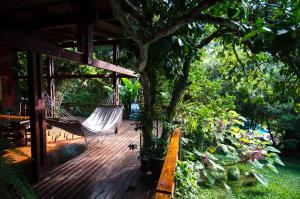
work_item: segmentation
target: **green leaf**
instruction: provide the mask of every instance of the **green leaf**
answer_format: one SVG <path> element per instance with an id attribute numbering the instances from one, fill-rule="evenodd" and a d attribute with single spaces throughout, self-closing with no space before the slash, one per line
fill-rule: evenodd
<path id="1" fill-rule="evenodd" d="M 250 161 L 250 162 L 255 168 L 259 169 L 263 168 L 263 164 L 262 164 L 257 160 L 255 159 L 254 161 Z"/>
<path id="2" fill-rule="evenodd" d="M 204 157 L 205 155 L 197 150 L 194 150 L 194 154 L 195 154 L 199 157 Z"/>
<path id="3" fill-rule="evenodd" d="M 208 152 L 205 152 L 205 153 L 209 158 L 210 159 L 214 161 L 218 160 L 218 158 Z"/>
<path id="4" fill-rule="evenodd" d="M 201 162 L 197 161 L 196 162 L 197 168 L 200 170 L 204 169 L 205 167 Z"/>
<path id="5" fill-rule="evenodd" d="M 239 141 L 242 142 L 246 143 L 250 143 L 250 140 L 246 138 L 240 138 Z"/>
<path id="6" fill-rule="evenodd" d="M 216 148 L 212 146 L 211 146 L 207 148 L 208 152 L 212 154 L 216 151 Z"/>
<path id="7" fill-rule="evenodd" d="M 278 172 L 277 168 L 273 165 L 269 163 L 265 164 L 269 167 L 267 168 L 270 168 L 273 172 L 278 173 Z"/>
<path id="8" fill-rule="evenodd" d="M 223 172 L 225 170 L 222 166 L 218 164 L 211 160 L 208 161 L 212 164 L 213 168 L 222 170 Z"/>
<path id="9" fill-rule="evenodd" d="M 230 191 L 231 190 L 230 186 L 229 186 L 224 182 L 223 181 L 223 185 L 226 191 Z"/>
<path id="10" fill-rule="evenodd" d="M 274 161 L 275 162 L 283 166 L 284 166 L 286 165 L 282 162 L 280 158 L 275 158 Z"/>
<path id="11" fill-rule="evenodd" d="M 183 41 L 179 38 L 178 37 L 178 42 L 179 46 L 183 46 Z"/>
<path id="12" fill-rule="evenodd" d="M 208 169 L 204 169 L 203 172 L 203 173 L 211 184 L 214 184 L 215 182 L 215 178 L 214 177 Z"/>
<path id="13" fill-rule="evenodd" d="M 267 151 L 271 151 L 277 153 L 281 153 L 279 150 L 274 147 L 270 146 L 269 146 L 264 149 Z"/>
<path id="14" fill-rule="evenodd" d="M 247 40 L 256 35 L 258 32 L 259 31 L 255 30 L 253 31 L 252 31 L 244 36 L 242 39 L 242 42 Z"/>
<path id="15" fill-rule="evenodd" d="M 182 137 L 181 140 L 183 145 L 186 145 L 189 141 L 189 139 L 187 138 Z"/>
<path id="16" fill-rule="evenodd" d="M 220 144 L 221 147 L 224 153 L 227 153 L 228 151 L 227 145 L 223 144 Z"/>
<path id="17" fill-rule="evenodd" d="M 253 173 L 253 174 L 260 183 L 261 183 L 266 187 L 268 187 L 268 180 L 262 175 L 257 173 Z"/>

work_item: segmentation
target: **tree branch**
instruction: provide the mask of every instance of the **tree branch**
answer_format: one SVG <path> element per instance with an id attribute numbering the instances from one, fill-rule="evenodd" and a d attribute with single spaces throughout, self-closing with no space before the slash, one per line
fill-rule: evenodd
<path id="1" fill-rule="evenodd" d="M 127 36 L 132 39 L 139 44 L 142 42 L 140 42 L 141 40 L 140 35 L 135 31 L 131 20 L 129 19 L 129 15 L 125 13 L 120 4 L 119 0 L 109 0 L 111 7 L 112 8 L 114 17 L 120 22 L 123 27 L 124 32 L 126 35 Z"/>
<path id="2" fill-rule="evenodd" d="M 135 15 L 140 19 L 145 19 L 145 17 L 142 11 L 137 7 L 130 2 L 130 0 L 123 0 L 123 1 L 127 6 L 131 8 L 133 14 Z"/>
<path id="3" fill-rule="evenodd" d="M 219 17 L 215 17 L 210 15 L 204 14 L 198 14 L 195 18 L 196 21 L 200 21 L 204 23 L 214 24 L 216 25 L 220 25 L 230 28 L 234 30 L 239 30 L 239 24 L 231 20 L 225 18 Z"/>
<path id="4" fill-rule="evenodd" d="M 247 75 L 245 71 L 245 66 L 241 59 L 240 59 L 235 47 L 235 44 L 233 44 L 232 47 L 234 54 L 238 62 L 241 66 L 243 70 L 244 75 Z"/>
<path id="5" fill-rule="evenodd" d="M 202 48 L 211 42 L 213 39 L 218 37 L 227 32 L 231 32 L 230 31 L 229 29 L 220 29 L 222 30 L 218 30 L 214 32 L 209 36 L 206 38 L 202 40 L 201 41 L 201 42 L 197 44 L 197 49 L 201 49 Z"/>
<path id="6" fill-rule="evenodd" d="M 203 1 L 198 4 L 191 12 L 186 15 L 183 16 L 175 21 L 172 22 L 166 27 L 155 32 L 150 36 L 144 39 L 143 42 L 145 44 L 150 44 L 154 42 L 171 34 L 172 34 L 180 28 L 184 26 L 189 22 L 194 20 L 200 13 L 201 12 L 217 4 L 221 0 L 206 0 L 208 1 Z"/>
<path id="7" fill-rule="evenodd" d="M 168 123 L 172 123 L 176 109 L 176 107 L 184 91 L 188 85 L 188 81 L 191 63 L 193 59 L 193 54 L 191 53 L 187 55 L 183 64 L 182 73 L 179 77 L 179 79 L 175 82 L 174 83 L 174 88 L 173 88 L 171 100 L 167 108 L 167 121 Z M 222 34 L 226 32 L 226 30 L 217 30 L 209 36 L 201 41 L 197 46 L 197 50 L 201 49 L 202 48 L 208 44 L 215 38 L 221 36 Z M 169 136 L 169 129 L 168 129 L 164 127 L 161 137 L 163 139 L 167 139 Z"/>

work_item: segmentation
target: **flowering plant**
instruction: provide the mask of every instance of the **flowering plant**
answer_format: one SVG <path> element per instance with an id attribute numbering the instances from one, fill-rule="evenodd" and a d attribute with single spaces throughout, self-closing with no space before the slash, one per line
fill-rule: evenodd
<path id="1" fill-rule="evenodd" d="M 234 111 L 230 111 L 227 119 L 212 118 L 207 121 L 207 125 L 212 128 L 207 128 L 207 131 L 213 131 L 215 136 L 213 142 L 214 144 L 201 151 L 199 150 L 191 144 L 189 138 L 183 138 L 182 142 L 190 150 L 184 150 L 186 159 L 182 161 L 179 161 L 176 176 L 180 184 L 181 177 L 182 180 L 186 179 L 186 175 L 190 175 L 185 171 L 190 171 L 190 173 L 198 173 L 192 175 L 197 185 L 202 184 L 214 184 L 217 182 L 222 183 L 227 190 L 231 190 L 226 181 L 238 180 L 242 176 L 254 177 L 265 186 L 268 186 L 268 180 L 259 172 L 262 168 L 267 167 L 274 172 L 279 173 L 274 164 L 284 165 L 277 154 L 281 152 L 273 147 L 270 140 L 267 140 L 257 132 L 243 129 L 243 122 L 246 120 Z M 241 164 L 247 165 L 242 173 L 238 168 Z"/>

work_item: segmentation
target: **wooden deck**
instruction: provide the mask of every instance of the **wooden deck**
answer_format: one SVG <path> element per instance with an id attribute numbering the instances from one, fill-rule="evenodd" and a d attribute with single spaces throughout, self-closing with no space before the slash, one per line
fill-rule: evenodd
<path id="1" fill-rule="evenodd" d="M 136 144 L 139 148 L 139 133 L 134 130 L 135 126 L 133 121 L 124 121 L 118 134 L 110 134 L 104 139 L 103 143 L 95 141 L 89 144 L 88 148 L 78 156 L 53 169 L 49 174 L 32 186 L 39 198 L 113 198 L 144 198 L 148 197 L 149 189 L 146 184 L 135 189 L 139 181 L 143 180 L 143 174 L 139 171 L 140 164 L 138 158 L 138 149 L 131 151 L 128 147 L 129 144 Z M 68 150 L 71 154 L 73 149 L 77 149 L 71 145 Z M 77 145 L 83 144 L 83 140 L 78 140 Z M 148 177 L 145 177 L 146 181 L 147 182 Z"/>

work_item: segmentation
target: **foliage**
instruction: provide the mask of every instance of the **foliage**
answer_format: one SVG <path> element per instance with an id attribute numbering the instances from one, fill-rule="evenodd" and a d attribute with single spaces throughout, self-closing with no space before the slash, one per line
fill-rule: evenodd
<path id="1" fill-rule="evenodd" d="M 166 140 L 162 139 L 155 138 L 153 143 L 154 143 L 153 145 L 152 152 L 151 156 L 155 158 L 163 159 L 165 157 L 167 149 L 168 143 Z"/>
<path id="2" fill-rule="evenodd" d="M 119 92 L 121 101 L 125 108 L 124 113 L 127 117 L 130 113 L 131 103 L 136 102 L 137 102 L 138 98 L 139 91 L 141 87 L 141 85 L 139 81 L 137 80 L 130 80 L 126 78 L 121 78 L 122 84 L 119 85 Z"/>
<path id="3" fill-rule="evenodd" d="M 267 128 L 272 139 L 273 145 L 285 150 L 285 140 L 290 139 L 299 140 L 299 109 L 298 111 L 299 95 L 298 88 L 300 83 L 298 77 L 289 72 L 288 66 L 273 58 L 267 53 L 252 54 L 249 50 L 237 45 L 225 45 L 217 41 L 207 47 L 208 53 L 204 56 L 202 64 L 206 67 L 212 79 L 221 81 L 222 90 L 230 95 L 235 97 L 235 107 L 238 112 L 249 119 L 254 123 L 258 123 Z M 300 146 L 296 142 L 293 147 L 296 149 Z"/>
<path id="4" fill-rule="evenodd" d="M 258 1 L 254 0 L 240 1 L 205 1 L 166 1 L 162 0 L 150 1 L 140 1 L 134 0 L 126 3 L 136 12 L 130 12 L 116 0 L 109 0 L 115 17 L 121 24 L 125 38 L 131 38 L 131 44 L 127 45 L 133 52 L 130 61 L 135 60 L 135 69 L 139 72 L 143 90 L 143 97 L 141 127 L 143 134 L 143 141 L 145 150 L 149 150 L 153 144 L 153 116 L 157 107 L 166 107 L 163 116 L 165 123 L 169 125 L 173 123 L 176 107 L 187 84 L 186 80 L 189 75 L 189 67 L 196 57 L 197 51 L 210 42 L 204 42 L 218 37 L 222 37 L 222 44 L 226 46 L 235 45 L 250 49 L 252 53 L 268 52 L 277 59 L 282 60 L 292 54 L 294 59 L 298 61 L 299 49 L 299 41 L 299 2 L 294 0 L 276 1 Z M 159 101 L 159 94 L 162 88 L 166 88 L 167 95 L 171 96 L 168 101 Z M 164 128 L 161 139 L 168 139 L 170 134 L 168 129 Z M 289 64 L 288 72 L 292 73 L 297 68 L 297 64 Z M 239 76 L 234 76 L 235 82 L 239 80 Z M 289 41 L 294 45 L 286 45 Z M 246 72 L 243 76 L 247 76 Z"/>
<path id="5" fill-rule="evenodd" d="M 183 95 L 177 110 L 178 114 L 176 119 L 182 123 L 185 131 L 185 135 L 189 135 L 190 138 L 195 141 L 198 147 L 202 149 L 210 145 L 212 140 L 214 136 L 213 131 L 209 131 L 210 127 L 207 122 L 206 119 L 210 117 L 226 117 L 228 110 L 235 108 L 234 107 L 234 103 L 235 97 L 223 92 L 222 83 L 220 80 L 211 78 L 211 72 L 207 68 L 206 64 L 200 60 L 195 62 L 193 64 L 189 78 L 190 85 L 188 87 L 185 91 Z"/>
<path id="6" fill-rule="evenodd" d="M 198 185 L 206 185 L 210 186 L 216 184 L 222 184 L 226 190 L 231 190 L 228 184 L 228 181 L 234 181 L 240 179 L 240 172 L 238 168 L 239 163 L 247 165 L 246 169 L 242 173 L 243 176 L 254 177 L 265 186 L 268 187 L 268 180 L 264 177 L 260 171 L 265 167 L 278 174 L 278 171 L 274 165 L 277 164 L 284 165 L 278 155 L 279 151 L 270 145 L 270 142 L 262 139 L 254 132 L 248 132 L 238 127 L 244 124 L 243 123 L 244 118 L 240 116 L 234 111 L 230 111 L 227 119 L 213 118 L 207 120 L 207 126 L 211 126 L 208 131 L 213 131 L 214 135 L 214 145 L 212 144 L 204 150 L 201 153 L 193 140 L 187 138 L 183 139 L 184 147 L 185 148 L 183 157 L 184 157 L 183 163 L 178 164 L 179 169 L 177 172 L 178 180 L 183 179 L 183 175 L 188 176 L 190 175 L 195 176 L 196 174 L 188 174 L 186 175 L 180 170 L 185 169 L 186 171 L 185 165 L 194 166 L 189 172 L 196 172 L 198 177 L 197 182 Z M 179 182 L 178 192 L 183 188 L 179 185 L 186 182 Z M 190 184 L 191 187 L 188 190 L 194 191 L 195 188 Z"/>
<path id="7" fill-rule="evenodd" d="M 8 151 L 17 155 L 23 156 L 27 156 L 22 151 L 16 148 L 6 140 L 4 139 L 0 139 L 0 193 L 1 197 L 6 198 L 11 198 L 18 197 L 31 199 L 36 197 L 33 191 L 32 190 L 30 185 L 25 178 L 20 172 L 16 166 L 17 165 L 13 165 L 14 160 L 11 155 L 7 155 L 7 151 Z"/>
<path id="8" fill-rule="evenodd" d="M 250 199 L 265 199 L 276 198 L 295 199 L 300 197 L 300 183 L 299 185 L 300 177 L 300 164 L 299 160 L 295 159 L 283 159 L 285 166 L 278 166 L 278 168 L 280 175 L 276 174 L 268 168 L 262 168 L 261 172 L 270 179 L 268 187 L 264 187 L 261 183 L 257 183 L 256 179 L 252 177 L 242 177 L 241 180 L 229 182 L 231 189 L 232 194 L 237 198 Z M 201 199 L 230 198 L 234 198 L 230 195 L 225 191 L 223 186 L 218 186 L 210 187 L 200 186 L 197 198 Z M 245 170 L 248 165 L 239 165 L 240 170 Z"/>

